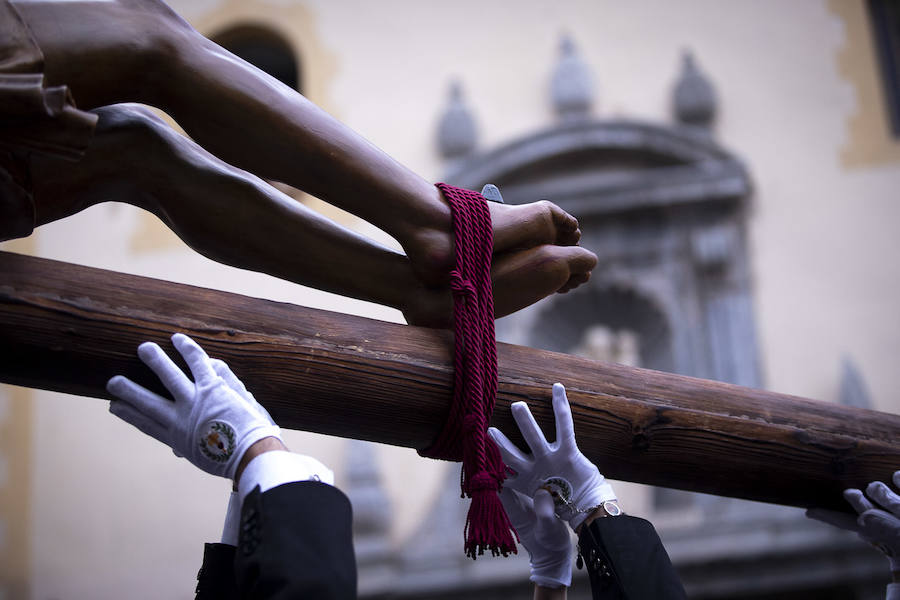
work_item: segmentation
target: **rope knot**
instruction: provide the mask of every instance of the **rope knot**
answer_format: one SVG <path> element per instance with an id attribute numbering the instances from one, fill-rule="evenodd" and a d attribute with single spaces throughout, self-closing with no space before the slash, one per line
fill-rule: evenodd
<path id="1" fill-rule="evenodd" d="M 451 281 L 450 285 L 455 300 L 463 300 L 467 301 L 475 299 L 477 291 L 475 286 L 467 279 L 463 278 L 459 271 L 455 269 L 450 272 Z"/>
<path id="2" fill-rule="evenodd" d="M 474 475 L 468 483 L 470 493 L 473 493 L 481 491 L 490 491 L 497 492 L 499 487 L 495 477 L 486 471 L 480 471 Z"/>

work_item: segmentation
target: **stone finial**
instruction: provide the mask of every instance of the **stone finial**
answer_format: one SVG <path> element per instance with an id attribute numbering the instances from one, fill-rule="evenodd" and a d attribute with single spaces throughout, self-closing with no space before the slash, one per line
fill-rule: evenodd
<path id="1" fill-rule="evenodd" d="M 859 370 L 856 365 L 850 358 L 845 356 L 842 361 L 842 370 L 840 386 L 839 399 L 840 403 L 844 405 L 860 408 L 873 408 L 867 387 Z"/>
<path id="2" fill-rule="evenodd" d="M 476 128 L 473 116 L 464 102 L 463 97 L 462 87 L 459 81 L 454 81 L 450 84 L 448 105 L 439 122 L 437 140 L 440 153 L 445 158 L 456 158 L 468 154 L 475 149 L 477 138 Z"/>
<path id="3" fill-rule="evenodd" d="M 559 61 L 553 73 L 551 83 L 551 96 L 555 112 L 565 121 L 578 120 L 588 117 L 591 112 L 594 96 L 591 74 L 579 55 L 573 41 L 568 35 L 564 35 L 561 40 Z"/>
<path id="4" fill-rule="evenodd" d="M 710 127 L 714 121 L 716 110 L 716 98 L 714 89 L 709 81 L 700 71 L 696 65 L 694 57 L 690 50 L 685 50 L 682 59 L 682 70 L 680 78 L 675 85 L 673 93 L 673 110 L 676 118 L 680 123 L 704 127 Z"/>

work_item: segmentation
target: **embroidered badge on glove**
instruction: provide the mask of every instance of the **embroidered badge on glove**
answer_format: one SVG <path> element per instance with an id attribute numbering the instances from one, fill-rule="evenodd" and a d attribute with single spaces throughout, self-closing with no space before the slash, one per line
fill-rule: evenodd
<path id="1" fill-rule="evenodd" d="M 551 477 L 544 480 L 538 489 L 543 489 L 549 492 L 556 507 L 568 506 L 571 502 L 573 493 L 571 484 L 567 480 L 560 477 Z"/>
<path id="2" fill-rule="evenodd" d="M 198 440 L 199 447 L 203 455 L 207 458 L 218 463 L 225 463 L 232 456 L 235 448 L 236 433 L 230 424 L 220 421 L 210 421 L 204 427 Z"/>

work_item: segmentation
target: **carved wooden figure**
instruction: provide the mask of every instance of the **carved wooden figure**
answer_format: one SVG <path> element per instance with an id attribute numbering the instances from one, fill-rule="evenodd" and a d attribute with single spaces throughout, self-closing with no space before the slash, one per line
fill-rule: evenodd
<path id="1" fill-rule="evenodd" d="M 411 323 L 444 327 L 449 321 L 452 303 L 447 277 L 454 264 L 451 213 L 438 190 L 289 88 L 204 38 L 160 0 L 0 2 L 0 240 L 28 235 L 35 226 L 63 218 L 96 203 L 111 200 L 127 202 L 153 212 L 194 249 L 218 261 L 400 309 Z M 577 220 L 548 201 L 519 206 L 491 205 L 494 239 L 493 281 L 497 316 L 508 314 L 557 291 L 564 292 L 586 282 L 597 260 L 592 252 L 577 246 L 580 235 Z M 398 239 L 406 254 L 387 249 L 316 214 L 275 189 L 260 178 L 285 182 L 361 217 Z M 139 102 L 163 109 L 187 131 L 192 140 L 178 134 L 144 108 L 122 102 Z"/>

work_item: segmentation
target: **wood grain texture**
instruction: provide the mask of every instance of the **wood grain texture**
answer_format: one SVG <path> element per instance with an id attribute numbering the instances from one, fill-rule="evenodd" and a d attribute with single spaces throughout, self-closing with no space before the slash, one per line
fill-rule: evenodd
<path id="1" fill-rule="evenodd" d="M 108 399 L 104 383 L 114 374 L 123 374 L 162 393 L 162 387 L 136 357 L 136 345 L 151 339 L 175 356 L 168 336 L 179 330 L 193 337 L 213 356 L 224 359 L 281 426 L 416 448 L 426 447 L 439 430 L 451 399 L 452 337 L 449 332 L 405 326 L 0 251 L 0 382 Z M 509 413 L 510 402 L 526 400 L 549 437 L 553 437 L 550 385 L 557 380 L 567 385 L 580 448 L 610 478 L 790 505 L 844 508 L 840 490 L 878 479 L 886 481 L 900 464 L 900 417 L 732 385 L 595 361 L 518 346 L 499 344 L 499 398 L 492 423 L 510 434 L 517 432 Z"/>

